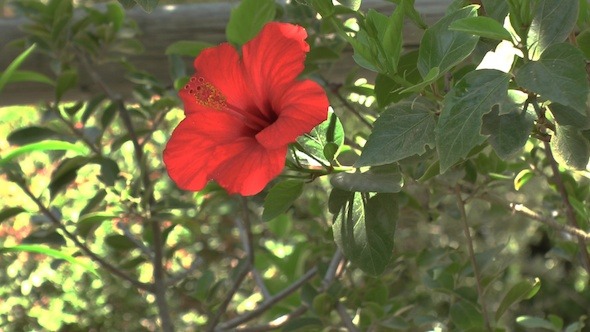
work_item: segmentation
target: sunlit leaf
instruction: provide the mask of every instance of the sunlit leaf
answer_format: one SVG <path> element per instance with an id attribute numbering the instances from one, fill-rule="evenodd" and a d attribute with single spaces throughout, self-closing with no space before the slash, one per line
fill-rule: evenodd
<path id="1" fill-rule="evenodd" d="M 4 87 L 11 79 L 14 73 L 22 64 L 34 50 L 37 45 L 33 44 L 16 58 L 10 64 L 0 75 L 0 91 L 2 91 Z"/>
<path id="2" fill-rule="evenodd" d="M 586 137 L 584 137 L 578 128 L 570 126 L 563 126 L 558 124 L 556 127 L 556 133 L 552 138 L 550 144 L 556 161 L 562 165 L 572 169 L 581 170 L 586 168 L 590 157 L 590 143 Z"/>
<path id="3" fill-rule="evenodd" d="M 42 254 L 55 258 L 65 260 L 72 264 L 82 267 L 85 271 L 89 272 L 98 278 L 99 276 L 96 270 L 92 265 L 85 263 L 74 257 L 57 250 L 41 245 L 17 245 L 19 246 L 8 247 L 4 247 L 0 248 L 0 253 L 17 252 L 30 252 Z"/>
<path id="4" fill-rule="evenodd" d="M 578 15 L 578 0 L 543 0 L 536 2 L 534 17 L 528 32 L 527 39 L 527 47 L 529 50 L 529 55 L 532 60 L 537 60 L 547 48 L 554 44 L 563 42 L 574 28 Z"/>
<path id="5" fill-rule="evenodd" d="M 486 38 L 501 40 L 512 40 L 510 33 L 497 21 L 491 18 L 483 16 L 469 17 L 457 20 L 451 23 L 448 29 L 455 31 L 460 31 Z"/>
<path id="6" fill-rule="evenodd" d="M 524 300 L 529 299 L 537 293 L 541 286 L 540 280 L 537 277 L 533 280 L 524 280 L 518 283 L 511 287 L 502 300 L 497 310 L 496 309 L 495 319 L 499 320 L 509 307 L 518 302 Z"/>
<path id="7" fill-rule="evenodd" d="M 53 150 L 72 151 L 82 155 L 88 154 L 88 149 L 85 147 L 67 142 L 51 140 L 47 140 L 41 142 L 25 145 L 15 149 L 11 151 L 5 155 L 0 160 L 0 168 L 12 160 L 24 154 L 35 151 L 49 151 Z"/>
<path id="8" fill-rule="evenodd" d="M 367 166 L 374 166 L 392 163 L 413 155 L 421 155 L 426 151 L 426 147 L 434 147 L 435 143 L 434 129 L 436 124 L 435 117 L 432 107 L 418 101 L 408 101 L 396 104 L 384 111 L 374 124 L 374 128 L 366 143 L 362 153 L 359 159 L 355 165 L 356 167 Z"/>
<path id="9" fill-rule="evenodd" d="M 486 69 L 471 72 L 464 76 L 445 97 L 443 107 L 436 130 L 436 144 L 440 162 L 440 170 L 442 174 L 462 158 L 466 157 L 473 148 L 485 141 L 485 137 L 480 134 L 483 115 L 491 111 L 493 105 L 506 98 L 510 76 L 500 71 Z"/>

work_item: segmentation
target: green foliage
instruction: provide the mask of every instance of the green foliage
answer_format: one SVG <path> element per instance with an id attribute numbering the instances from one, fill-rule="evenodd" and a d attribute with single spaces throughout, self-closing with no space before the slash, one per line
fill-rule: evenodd
<path id="1" fill-rule="evenodd" d="M 240 4 L 232 10 L 230 18 L 226 28 L 226 37 L 229 42 L 239 45 L 243 45 L 257 35 L 264 25 L 264 24 L 273 20 L 276 14 L 276 8 L 274 0 L 245 0 L 240 2 Z"/>

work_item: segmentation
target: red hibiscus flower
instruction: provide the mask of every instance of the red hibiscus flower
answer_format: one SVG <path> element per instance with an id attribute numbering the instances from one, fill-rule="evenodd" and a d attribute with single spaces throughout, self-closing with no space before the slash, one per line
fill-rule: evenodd
<path id="1" fill-rule="evenodd" d="M 304 68 L 305 53 L 309 51 L 309 46 L 305 41 L 307 34 L 302 27 L 285 23 L 272 22 L 265 25 L 259 35 L 243 46 L 241 55 L 228 43 L 204 50 L 195 60 L 194 65 L 196 72 L 179 94 L 184 103 L 185 118 L 174 131 L 164 151 L 164 162 L 170 176 L 181 189 L 196 191 L 201 190 L 209 180 L 214 180 L 229 192 L 244 195 L 258 194 L 274 178 L 282 172 L 289 144 L 327 118 L 328 101 L 324 90 L 316 83 L 310 80 L 297 80 L 298 76 Z"/>

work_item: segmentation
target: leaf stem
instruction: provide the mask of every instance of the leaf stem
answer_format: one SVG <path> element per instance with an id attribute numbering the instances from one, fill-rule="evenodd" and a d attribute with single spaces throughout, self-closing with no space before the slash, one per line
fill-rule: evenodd
<path id="1" fill-rule="evenodd" d="M 478 299 L 480 303 L 485 326 L 487 331 L 493 331 L 488 317 L 487 308 L 486 303 L 484 297 L 484 290 L 481 283 L 481 275 L 475 256 L 473 245 L 473 240 L 469 228 L 465 207 L 465 203 L 461 195 L 461 189 L 458 184 L 455 188 L 455 192 L 463 226 L 464 233 L 467 240 L 467 244 L 468 250 L 469 255 L 475 278 L 477 289 L 478 295 Z"/>

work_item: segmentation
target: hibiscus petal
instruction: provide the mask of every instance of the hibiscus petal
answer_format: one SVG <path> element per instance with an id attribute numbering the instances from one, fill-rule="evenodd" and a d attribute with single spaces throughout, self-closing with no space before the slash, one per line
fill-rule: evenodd
<path id="1" fill-rule="evenodd" d="M 213 111 L 206 111 L 197 114 L 193 114 L 181 121 L 172 134 L 163 153 L 163 159 L 170 177 L 181 189 L 196 191 L 201 190 L 211 178 L 210 172 L 226 159 L 232 157 L 225 154 L 217 154 L 216 149 L 221 145 L 236 141 L 242 137 L 252 135 L 251 129 L 245 127 L 241 120 L 225 113 Z"/>
<path id="2" fill-rule="evenodd" d="M 286 23 L 272 22 L 265 25 L 259 34 L 253 39 L 245 44 L 242 49 L 243 67 L 255 97 L 255 102 L 262 113 L 268 115 L 268 97 L 271 91 L 291 82 L 301 73 L 304 68 L 305 55 L 309 50 L 309 46 L 305 41 L 307 34 L 302 27 Z"/>
<path id="3" fill-rule="evenodd" d="M 231 156 L 218 166 L 212 173 L 213 178 L 224 188 L 230 193 L 237 193 L 246 196 L 254 195 L 263 190 L 268 183 L 282 172 L 287 151 L 287 147 L 272 150 L 268 150 L 263 147 L 253 138 L 244 138 L 238 141 L 219 148 L 216 153 Z"/>
<path id="4" fill-rule="evenodd" d="M 254 103 L 250 95 L 244 76 L 239 55 L 232 45 L 225 43 L 218 46 L 203 50 L 195 60 L 194 65 L 196 73 L 193 77 L 197 80 L 201 79 L 213 89 L 224 97 L 228 105 L 232 105 L 236 109 L 247 111 L 254 108 Z M 192 104 L 199 104 L 193 95 L 189 93 L 189 89 L 182 89 L 179 94 L 185 103 L 185 112 L 188 114 L 203 108 Z"/>
<path id="5" fill-rule="evenodd" d="M 279 111 L 278 119 L 272 124 L 257 134 L 256 138 L 260 144 L 269 149 L 273 149 L 294 142 L 297 137 L 312 130 L 317 125 L 326 120 L 329 103 L 325 92 L 322 87 L 315 82 L 310 80 L 304 80 L 302 81 L 295 81 L 290 85 L 279 91 L 274 94 L 272 100 L 273 108 Z"/>

